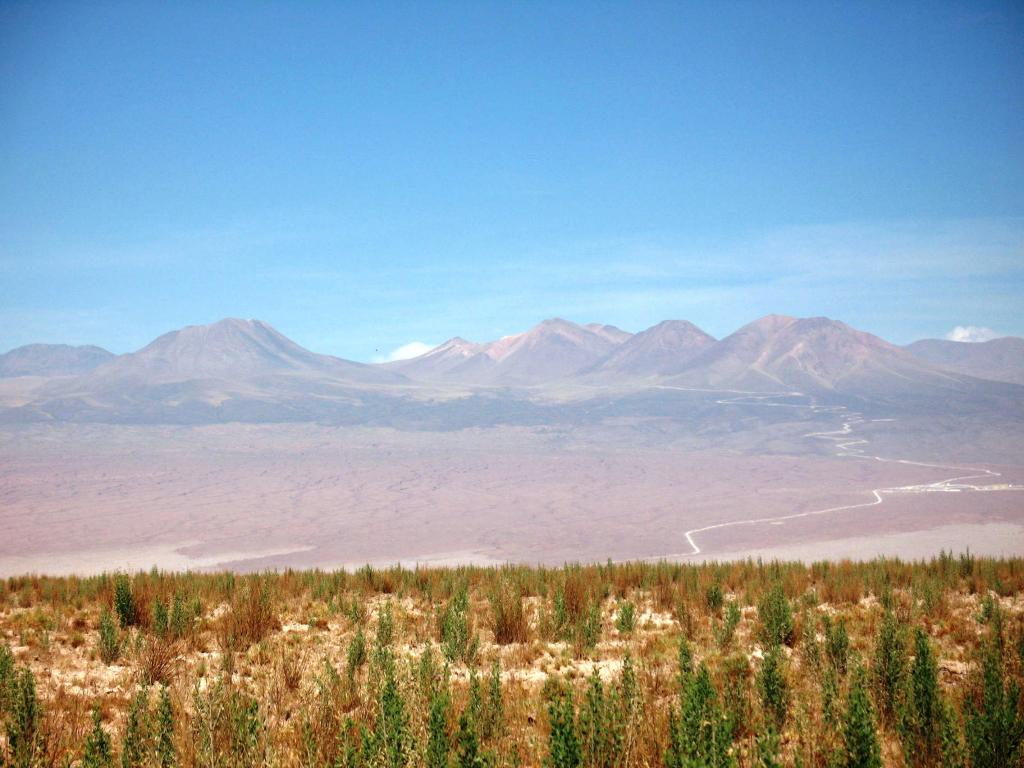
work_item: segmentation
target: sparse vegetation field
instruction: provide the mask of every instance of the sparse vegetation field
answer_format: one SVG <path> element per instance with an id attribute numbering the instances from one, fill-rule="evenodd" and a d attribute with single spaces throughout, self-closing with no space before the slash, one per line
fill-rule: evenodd
<path id="1" fill-rule="evenodd" d="M 1024 560 L 944 555 L 926 562 L 877 561 L 804 564 L 745 561 L 697 565 L 632 563 L 598 566 L 298 571 L 244 575 L 153 572 L 77 578 L 21 577 L 0 581 L 0 766 L 507 766 L 596 767 L 941 766 L 992 768 L 1024 764 Z"/>

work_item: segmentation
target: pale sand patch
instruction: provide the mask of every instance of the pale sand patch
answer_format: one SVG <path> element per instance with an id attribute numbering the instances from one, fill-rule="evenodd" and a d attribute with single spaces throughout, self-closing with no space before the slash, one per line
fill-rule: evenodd
<path id="1" fill-rule="evenodd" d="M 1019 556 L 1024 549 L 1024 526 L 1012 523 L 990 523 L 986 524 L 952 524 L 919 531 L 849 537 L 839 539 L 725 552 L 703 553 L 699 560 L 730 560 L 748 558 L 811 561 L 830 559 L 868 559 L 879 556 L 909 558 L 924 558 L 937 555 L 942 551 L 961 553 L 967 550 L 974 554 L 984 556 Z"/>
<path id="2" fill-rule="evenodd" d="M 149 569 L 155 566 L 163 570 L 182 571 L 213 567 L 223 563 L 243 562 L 248 560 L 293 554 L 310 550 L 310 546 L 246 551 L 225 551 L 203 556 L 191 557 L 179 551 L 197 542 L 187 542 L 175 545 L 160 545 L 144 547 L 87 550 L 78 552 L 44 553 L 25 555 L 0 555 L 0 577 L 43 573 L 53 576 L 79 575 L 84 576 L 116 571 L 132 572 Z"/>

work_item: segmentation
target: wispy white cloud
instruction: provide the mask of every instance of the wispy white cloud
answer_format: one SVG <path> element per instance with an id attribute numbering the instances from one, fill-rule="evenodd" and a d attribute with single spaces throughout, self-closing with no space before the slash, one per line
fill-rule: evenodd
<path id="1" fill-rule="evenodd" d="M 413 341 L 398 347 L 386 355 L 378 355 L 373 358 L 373 362 L 379 363 L 410 359 L 426 353 L 433 349 L 437 345 L 433 345 L 418 341 Z"/>
<path id="2" fill-rule="evenodd" d="M 1002 336 L 990 328 L 975 326 L 956 326 L 944 337 L 948 340 L 962 342 L 985 342 Z"/>

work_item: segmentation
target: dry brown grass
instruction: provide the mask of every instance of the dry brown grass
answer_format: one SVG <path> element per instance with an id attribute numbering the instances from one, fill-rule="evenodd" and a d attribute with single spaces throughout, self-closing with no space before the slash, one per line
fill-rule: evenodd
<path id="1" fill-rule="evenodd" d="M 181 649 L 181 644 L 175 641 L 154 637 L 148 637 L 142 642 L 142 646 L 136 655 L 136 660 L 135 664 L 140 683 L 144 685 L 168 685 L 173 682 L 177 664 Z"/>
<path id="2" fill-rule="evenodd" d="M 609 567 L 390 570 L 349 573 L 290 572 L 257 576 L 145 574 L 132 577 L 132 587 L 166 602 L 176 593 L 202 609 L 187 639 L 173 642 L 142 626 L 124 633 L 130 668 L 102 663 L 96 653 L 98 616 L 112 605 L 109 579 L 18 579 L 0 583 L 0 639 L 12 648 L 16 662 L 33 670 L 45 709 L 44 725 L 49 764 L 80 761 L 92 703 L 100 703 L 106 729 L 119 745 L 132 692 L 139 682 L 168 683 L 177 719 L 175 741 L 182 768 L 210 764 L 330 764 L 340 756 L 338 737 L 352 717 L 351 734 L 377 727 L 385 658 L 390 658 L 416 755 L 423 755 L 431 698 L 421 678 L 421 661 L 429 641 L 434 660 L 433 684 L 443 685 L 445 662 L 433 635 L 436 612 L 464 585 L 468 588 L 469 626 L 481 627 L 474 658 L 484 699 L 491 663 L 500 659 L 505 718 L 501 736 L 489 737 L 482 746 L 499 756 L 498 766 L 541 764 L 545 758 L 548 724 L 544 685 L 550 676 L 573 689 L 578 707 L 584 705 L 591 672 L 598 671 L 607 692 L 619 683 L 625 655 L 633 659 L 643 709 L 630 728 L 625 767 L 661 765 L 666 744 L 669 709 L 678 702 L 677 656 L 681 637 L 688 636 L 696 663 L 706 663 L 721 702 L 732 685 L 742 703 L 735 752 L 739 768 L 753 766 L 753 740 L 762 717 L 754 680 L 762 662 L 756 604 L 769 585 L 780 582 L 793 608 L 797 639 L 786 660 L 792 705 L 783 733 L 784 764 L 800 757 L 809 768 L 825 768 L 840 731 L 822 715 L 822 671 L 804 653 L 805 621 L 819 630 L 822 617 L 845 618 L 852 651 L 869 664 L 881 624 L 883 595 L 905 626 L 925 628 L 936 651 L 946 691 L 957 707 L 974 700 L 977 652 L 990 629 L 980 622 L 983 594 L 997 595 L 1008 646 L 1024 637 L 1024 561 L 938 559 L 925 565 L 890 562 L 776 566 L 747 562 L 700 566 L 637 564 Z M 572 638 L 543 638 L 541 616 L 551 616 L 559 594 L 567 612 L 584 616 L 599 604 L 601 631 L 595 647 L 577 656 Z M 723 617 L 707 609 L 705 590 L 716 583 L 744 608 L 733 642 L 724 648 L 715 636 Z M 462 660 L 449 664 L 449 735 L 455 734 L 458 716 L 471 697 L 468 667 Z M 616 597 L 635 601 L 639 613 L 635 631 L 624 637 L 612 629 Z M 886 764 L 902 768 L 900 734 L 887 722 L 881 732 Z M 365 633 L 367 659 L 348 680 L 345 662 L 358 627 Z M 377 648 L 376 635 L 386 603 L 393 611 L 394 637 L 385 652 Z M 237 728 L 253 726 L 259 755 L 242 749 Z M 220 756 L 201 751 L 204 727 L 213 735 Z M 845 676 L 837 683 L 840 706 L 849 684 Z M 1008 672 L 1021 681 L 1021 663 L 1011 660 Z"/>
<path id="3" fill-rule="evenodd" d="M 502 646 L 514 643 L 527 643 L 529 639 L 529 627 L 524 610 L 522 596 L 518 588 L 513 585 L 502 585 L 492 597 L 491 602 L 493 617 L 493 630 L 495 642 Z"/>
<path id="4" fill-rule="evenodd" d="M 281 628 L 280 622 L 274 608 L 270 593 L 270 587 L 264 582 L 250 580 L 234 597 L 227 611 L 220 620 L 218 639 L 222 650 L 227 651 L 245 650 L 265 638 L 271 632 Z"/>

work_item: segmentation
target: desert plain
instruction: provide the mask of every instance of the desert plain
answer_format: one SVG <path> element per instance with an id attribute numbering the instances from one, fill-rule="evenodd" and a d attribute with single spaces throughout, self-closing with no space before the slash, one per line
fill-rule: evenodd
<path id="1" fill-rule="evenodd" d="M 971 464 L 1000 474 L 974 481 L 992 489 L 885 490 L 882 503 L 873 504 L 872 489 L 932 485 L 965 472 L 837 453 L 835 444 L 812 444 L 801 454 L 740 452 L 724 446 L 702 451 L 689 446 L 583 443 L 555 430 L 507 427 L 446 432 L 417 432 L 304 424 L 227 424 L 198 426 L 30 425 L 0 431 L 0 575 L 32 572 L 63 573 L 146 568 L 254 570 L 285 567 L 357 567 L 362 564 L 561 563 L 565 561 L 650 558 L 689 559 L 746 557 L 921 556 L 943 549 L 997 555 L 1024 551 L 1024 494 L 1007 486 L 1024 485 L 1024 467 L 1017 464 Z M 700 553 L 686 540 L 686 531 L 724 524 L 692 535 Z"/>

